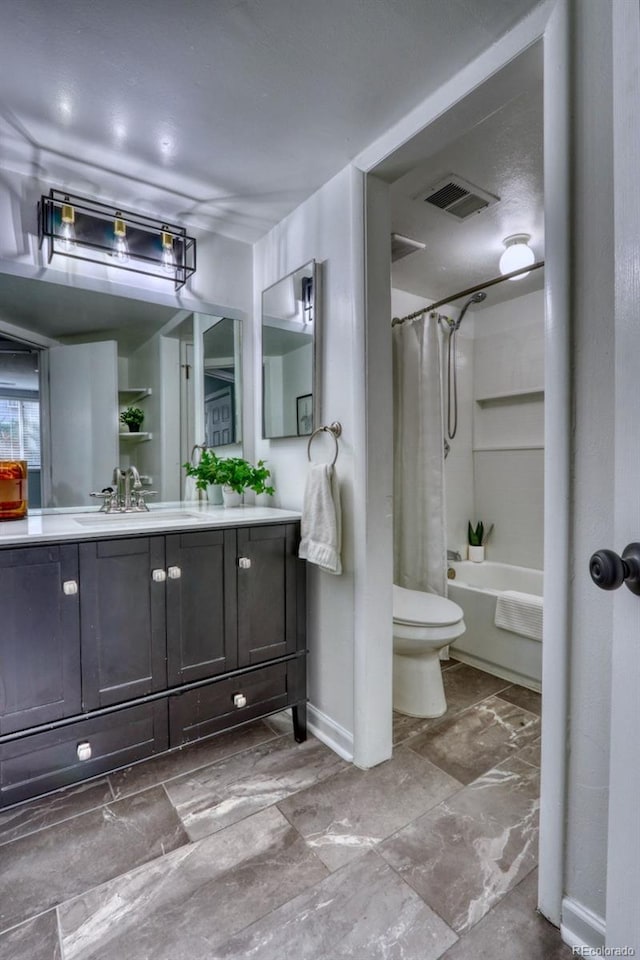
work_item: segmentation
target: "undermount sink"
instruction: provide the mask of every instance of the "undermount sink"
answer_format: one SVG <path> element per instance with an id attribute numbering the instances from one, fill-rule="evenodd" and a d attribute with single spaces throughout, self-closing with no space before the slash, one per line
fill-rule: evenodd
<path id="1" fill-rule="evenodd" d="M 121 513 L 120 512 L 104 513 L 97 512 L 74 518 L 75 522 L 83 526 L 94 526 L 98 524 L 113 525 L 118 523 L 129 524 L 133 522 L 155 524 L 167 522 L 196 522 L 201 519 L 200 515 L 193 514 L 183 510 L 163 511 Z"/>

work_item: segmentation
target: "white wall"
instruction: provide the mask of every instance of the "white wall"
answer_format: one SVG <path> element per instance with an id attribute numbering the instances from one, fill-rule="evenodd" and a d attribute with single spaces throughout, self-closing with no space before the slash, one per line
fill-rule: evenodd
<path id="1" fill-rule="evenodd" d="M 544 371 L 544 293 L 537 291 L 507 302 L 482 308 L 472 307 L 466 314 L 457 336 L 458 427 L 445 462 L 447 539 L 448 548 L 466 554 L 468 521 L 496 524 L 487 548 L 487 559 L 541 569 L 543 565 Z M 402 316 L 424 307 L 429 300 L 392 288 L 392 315 Z M 447 420 L 446 377 L 448 336 L 441 331 L 443 379 L 443 404 L 445 427 Z M 522 391 L 532 391 L 532 396 L 522 395 Z"/>
<path id="2" fill-rule="evenodd" d="M 317 324 L 321 329 L 321 423 L 341 422 L 343 429 L 336 469 L 340 485 L 343 515 L 343 576 L 333 577 L 308 564 L 308 597 L 309 695 L 311 704 L 352 736 L 354 727 L 353 706 L 354 579 L 354 511 L 364 509 L 354 485 L 354 444 L 356 408 L 353 386 L 353 370 L 362 362 L 356 351 L 356 321 L 352 295 L 355 279 L 351 244 L 352 172 L 347 168 L 310 198 L 254 246 L 254 311 L 255 383 L 260 384 L 260 327 L 261 291 L 312 258 L 320 263 L 322 298 Z M 256 458 L 264 458 L 272 472 L 276 492 L 275 505 L 300 510 L 307 472 L 307 438 L 262 440 L 260 403 L 255 404 Z M 319 437 L 312 446 L 314 459 L 328 459 L 332 454 L 332 444 Z"/>
<path id="3" fill-rule="evenodd" d="M 544 483 L 544 291 L 536 291 L 503 303 L 475 310 L 473 365 L 473 445 L 474 517 L 495 525 L 486 550 L 486 559 L 539 569 L 543 567 Z"/>

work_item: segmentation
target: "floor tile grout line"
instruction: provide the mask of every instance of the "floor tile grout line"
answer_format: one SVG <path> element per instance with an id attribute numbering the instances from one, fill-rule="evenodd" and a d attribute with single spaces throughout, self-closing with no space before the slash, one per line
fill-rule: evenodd
<path id="1" fill-rule="evenodd" d="M 285 815 L 280 809 L 278 805 L 304 791 L 326 782 L 332 778 L 344 772 L 344 768 L 340 768 L 313 783 L 298 789 L 277 800 L 256 809 L 250 810 L 245 814 L 232 822 L 221 827 L 195 840 L 190 837 L 188 828 L 185 824 L 183 819 L 168 794 L 165 783 L 161 784 L 173 809 L 189 839 L 189 843 L 197 843 L 205 839 L 246 820 L 250 817 L 256 814 L 275 807 L 282 816 L 290 823 L 289 819 Z"/>
<path id="2" fill-rule="evenodd" d="M 55 911 L 57 928 L 58 942 L 60 953 L 60 960 L 64 960 L 65 949 L 64 948 L 64 943 L 61 920 L 60 913 L 57 905 Z"/>
<path id="3" fill-rule="evenodd" d="M 10 844 L 42 832 L 57 826 L 63 823 L 67 823 L 77 818 L 86 814 L 98 811 L 114 802 L 114 800 L 106 800 L 101 803 L 89 807 L 76 813 L 63 817 L 52 822 L 28 831 L 8 840 L 0 840 L 0 851 L 6 846 Z M 44 799 L 42 798 L 34 798 L 34 802 L 38 799 Z"/>
<path id="4" fill-rule="evenodd" d="M 447 711 L 441 717 L 435 718 L 423 718 L 426 719 L 434 719 L 436 722 L 432 725 L 417 733 L 411 734 L 406 738 L 393 744 L 393 748 L 405 743 L 409 740 L 425 735 L 438 729 L 444 722 L 460 715 L 466 711 L 478 706 L 493 697 L 497 697 L 537 719 L 541 721 L 541 716 L 499 696 L 499 691 L 488 695 L 482 698 L 456 710 L 451 713 Z"/>
<path id="5" fill-rule="evenodd" d="M 391 870 L 400 880 L 403 883 L 413 891 L 413 892 L 438 918 L 457 938 L 455 942 L 456 943 L 463 938 L 464 934 L 459 934 L 441 915 L 435 908 L 430 905 L 427 901 L 420 893 L 410 882 L 407 878 L 403 877 L 399 870 L 391 863 L 387 860 L 381 852 L 377 851 L 378 855 Z M 454 946 L 455 944 L 450 945 Z"/>
<path id="6" fill-rule="evenodd" d="M 57 905 L 54 904 L 46 909 L 32 915 L 25 919 L 13 924 L 6 928 L 0 929 L 0 937 L 12 932 L 40 918 L 53 911 L 57 911 Z"/>

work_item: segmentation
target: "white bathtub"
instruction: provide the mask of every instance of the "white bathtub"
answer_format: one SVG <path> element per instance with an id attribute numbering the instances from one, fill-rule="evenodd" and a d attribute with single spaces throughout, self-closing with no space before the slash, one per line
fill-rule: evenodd
<path id="1" fill-rule="evenodd" d="M 539 570 L 486 561 L 481 563 L 462 561 L 448 564 L 456 573 L 455 579 L 448 581 L 448 597 L 462 607 L 467 631 L 451 648 L 452 655 L 458 659 L 503 678 L 539 691 L 541 686 L 542 643 L 496 627 L 494 621 L 497 596 L 503 591 L 512 590 L 537 596 L 543 596 L 543 573 Z"/>

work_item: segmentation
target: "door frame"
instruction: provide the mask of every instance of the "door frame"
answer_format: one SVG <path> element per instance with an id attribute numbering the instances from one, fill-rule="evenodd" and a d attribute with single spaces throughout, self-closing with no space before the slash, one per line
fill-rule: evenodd
<path id="1" fill-rule="evenodd" d="M 637 410 L 640 403 L 640 340 L 638 329 L 639 272 L 638 267 L 640 199 L 637 189 L 615 188 L 617 184 L 633 183 L 637 178 L 637 159 L 640 154 L 640 74 L 637 54 L 640 35 L 640 7 L 637 1 L 614 0 L 612 10 L 613 86 L 613 118 L 615 346 L 615 395 L 614 544 L 605 544 L 620 552 L 629 541 L 640 539 L 640 506 L 637 487 L 640 459 L 633 441 L 637 434 Z M 640 671 L 640 605 L 637 597 L 624 588 L 614 594 L 611 676 L 611 698 L 606 943 L 609 948 L 640 948 L 640 921 L 637 898 L 640 887 L 640 818 L 638 814 L 638 795 L 640 791 L 640 766 L 629 760 L 633 733 L 640 730 L 640 705 L 636 684 Z"/>
<path id="2" fill-rule="evenodd" d="M 569 0 L 551 0 L 541 5 L 488 50 L 452 78 L 357 157 L 353 165 L 365 174 L 365 199 L 363 272 L 367 331 L 366 387 L 367 421 L 379 425 L 379 411 L 374 408 L 380 393 L 381 370 L 390 380 L 389 338 L 375 333 L 384 323 L 389 328 L 388 293 L 381 295 L 380 264 L 388 261 L 388 234 L 378 229 L 389 213 L 388 187 L 374 174 L 378 165 L 538 40 L 544 42 L 545 283 L 545 513 L 543 687 L 541 819 L 539 857 L 539 909 L 554 924 L 560 927 L 564 884 L 567 765 L 566 738 L 557 734 L 568 729 L 570 577 L 567 561 L 570 547 L 570 280 L 569 237 L 570 233 L 569 70 Z M 356 720 L 354 734 L 354 752 L 358 756 L 360 729 L 368 744 L 385 742 L 391 718 L 383 715 L 373 677 L 389 674 L 392 654 L 391 629 L 387 648 L 372 649 L 365 631 L 357 632 L 354 639 Z M 380 429 L 367 433 L 368 458 L 384 463 L 391 459 L 390 437 Z M 381 595 L 386 594 L 385 570 L 372 567 L 368 588 L 376 581 Z M 379 503 L 381 517 L 390 505 Z M 386 537 L 391 552 L 390 528 Z"/>

